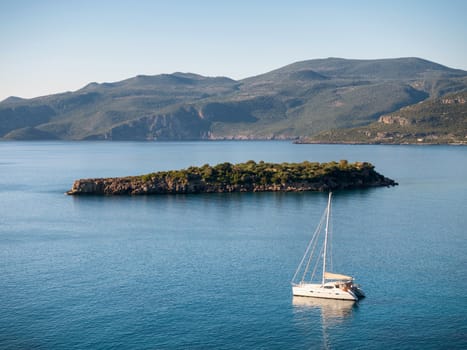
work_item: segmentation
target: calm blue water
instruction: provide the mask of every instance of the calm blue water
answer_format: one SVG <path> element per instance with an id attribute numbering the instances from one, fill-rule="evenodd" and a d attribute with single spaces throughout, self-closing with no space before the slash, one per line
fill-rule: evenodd
<path id="1" fill-rule="evenodd" d="M 0 349 L 360 349 L 416 349 L 467 348 L 467 147 L 298 145 L 282 142 L 116 143 L 14 143 L 0 143 Z M 335 193 L 333 205 L 334 264 L 340 272 L 355 275 L 368 296 L 354 306 L 339 302 L 329 303 L 291 298 L 290 280 L 326 204 L 327 195 L 316 193 L 221 194 L 155 197 L 70 197 L 63 195 L 76 178 L 131 175 L 210 163 L 246 161 L 250 159 L 281 162 L 348 160 L 371 161 L 381 173 L 398 181 L 399 187 Z"/>

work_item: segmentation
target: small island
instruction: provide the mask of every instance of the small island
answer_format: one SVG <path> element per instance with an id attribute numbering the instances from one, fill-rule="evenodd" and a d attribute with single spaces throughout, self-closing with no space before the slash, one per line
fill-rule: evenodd
<path id="1" fill-rule="evenodd" d="M 306 161 L 299 163 L 270 163 L 262 161 L 257 162 L 251 160 L 245 163 L 233 164 L 227 162 L 212 166 L 206 164 L 200 167 L 193 166 L 183 170 L 162 171 L 139 176 L 134 176 L 111 178 L 79 179 L 75 181 L 71 190 L 65 193 L 69 195 L 145 195 L 168 194 L 219 193 L 242 192 L 288 192 L 317 191 L 322 192 L 346 189 L 351 189 L 398 185 L 394 180 L 387 178 L 375 171 L 372 164 L 365 162 L 350 163 L 345 160 L 323 163 Z"/>

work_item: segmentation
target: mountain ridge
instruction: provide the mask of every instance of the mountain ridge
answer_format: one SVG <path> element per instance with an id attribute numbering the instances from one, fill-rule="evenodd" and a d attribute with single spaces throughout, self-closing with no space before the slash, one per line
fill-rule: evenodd
<path id="1" fill-rule="evenodd" d="M 0 138 L 21 140 L 36 139 L 87 140 L 198 140 L 221 139 L 292 139 L 312 137 L 327 130 L 368 125 L 377 120 L 380 116 L 423 101 L 437 98 L 446 94 L 467 90 L 467 72 L 417 58 L 362 60 L 335 58 L 326 58 L 296 62 L 269 72 L 239 80 L 223 77 L 208 77 L 193 73 L 175 72 L 171 74 L 140 75 L 112 83 L 90 83 L 78 90 L 28 99 L 9 97 L 0 103 Z"/>

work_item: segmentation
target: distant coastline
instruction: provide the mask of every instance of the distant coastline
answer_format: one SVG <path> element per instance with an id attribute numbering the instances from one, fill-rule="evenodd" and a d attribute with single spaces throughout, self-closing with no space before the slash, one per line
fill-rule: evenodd
<path id="1" fill-rule="evenodd" d="M 299 145 L 313 144 L 326 145 L 372 145 L 376 146 L 381 145 L 387 145 L 404 146 L 408 145 L 421 146 L 467 146 L 467 141 L 463 142 L 462 141 L 454 142 L 447 142 L 443 143 L 437 142 L 424 142 L 420 141 L 408 142 L 397 142 L 375 141 L 328 141 L 306 140 L 301 140 L 295 140 L 291 143 Z"/>
<path id="2" fill-rule="evenodd" d="M 72 195 L 152 195 L 243 192 L 290 192 L 317 191 L 321 192 L 348 189 L 390 186 L 398 185 L 395 181 L 384 176 L 375 171 L 372 164 L 365 162 L 348 163 L 345 159 L 337 162 L 320 163 L 316 162 L 288 163 L 272 163 L 249 161 L 245 163 L 233 164 L 227 162 L 211 166 L 207 164 L 200 167 L 191 167 L 180 170 L 164 171 L 138 176 L 109 178 L 80 179 L 75 181 L 71 189 L 65 194 Z"/>

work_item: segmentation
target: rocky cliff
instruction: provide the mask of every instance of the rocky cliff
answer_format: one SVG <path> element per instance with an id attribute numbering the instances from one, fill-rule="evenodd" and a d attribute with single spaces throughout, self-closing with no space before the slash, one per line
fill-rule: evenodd
<path id="1" fill-rule="evenodd" d="M 82 179 L 75 181 L 71 190 L 66 193 L 72 195 L 138 195 L 171 194 L 216 193 L 237 192 L 276 192 L 327 191 L 397 185 L 395 181 L 385 177 L 374 170 L 373 164 L 365 163 L 349 163 L 345 161 L 325 163 L 313 163 L 309 162 L 297 163 L 285 163 L 279 164 L 249 161 L 249 162 L 235 165 L 228 163 L 219 164 L 213 167 L 206 165 L 202 167 L 192 167 L 183 170 L 152 173 L 147 175 L 111 178 Z"/>

